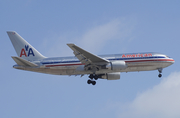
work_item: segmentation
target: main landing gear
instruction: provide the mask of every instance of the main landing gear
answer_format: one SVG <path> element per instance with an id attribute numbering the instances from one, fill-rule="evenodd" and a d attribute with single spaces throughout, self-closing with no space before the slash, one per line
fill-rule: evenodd
<path id="1" fill-rule="evenodd" d="M 92 80 L 94 79 L 97 80 L 98 78 L 98 76 L 94 74 L 90 74 L 89 77 L 90 79 L 86 82 L 89 84 L 95 85 L 96 83 L 97 82 Z"/>
<path id="2" fill-rule="evenodd" d="M 159 73 L 158 77 L 161 78 L 162 76 L 161 72 L 162 74 L 162 68 L 160 68 L 158 69 Z"/>

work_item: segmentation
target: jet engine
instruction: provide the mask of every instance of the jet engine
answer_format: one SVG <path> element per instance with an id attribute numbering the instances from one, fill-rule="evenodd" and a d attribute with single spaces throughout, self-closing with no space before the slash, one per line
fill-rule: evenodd
<path id="1" fill-rule="evenodd" d="M 111 62 L 107 65 L 106 66 L 107 69 L 112 70 L 122 70 L 126 68 L 127 68 L 127 66 L 125 62 L 126 61 L 113 61 Z"/>
<path id="2" fill-rule="evenodd" d="M 99 78 L 110 80 L 116 80 L 120 79 L 120 72 L 115 72 L 113 73 L 108 73 L 100 75 L 99 74 Z"/>

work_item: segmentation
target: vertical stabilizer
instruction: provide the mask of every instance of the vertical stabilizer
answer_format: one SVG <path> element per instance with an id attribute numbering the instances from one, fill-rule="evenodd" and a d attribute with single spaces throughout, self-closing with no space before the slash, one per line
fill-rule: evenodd
<path id="1" fill-rule="evenodd" d="M 14 31 L 7 31 L 7 33 L 14 47 L 14 49 L 15 49 L 18 56 L 26 60 L 32 61 L 35 60 L 40 60 L 44 58 L 47 58 L 45 57 L 40 53 L 32 46 L 17 33 Z"/>

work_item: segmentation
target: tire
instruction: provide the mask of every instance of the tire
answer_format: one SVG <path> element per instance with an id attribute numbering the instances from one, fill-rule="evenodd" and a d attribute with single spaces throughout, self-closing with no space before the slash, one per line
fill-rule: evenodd
<path id="1" fill-rule="evenodd" d="M 96 85 L 96 81 L 92 81 L 92 85 Z"/>
<path id="2" fill-rule="evenodd" d="M 96 76 L 95 74 L 94 79 L 97 80 L 98 78 L 97 74 Z"/>
<path id="3" fill-rule="evenodd" d="M 161 78 L 162 76 L 162 74 L 159 74 L 158 77 Z"/>
<path id="4" fill-rule="evenodd" d="M 88 80 L 87 83 L 90 84 L 93 82 L 90 80 Z"/>
<path id="5" fill-rule="evenodd" d="M 94 77 L 91 73 L 89 76 L 90 79 L 93 79 Z"/>

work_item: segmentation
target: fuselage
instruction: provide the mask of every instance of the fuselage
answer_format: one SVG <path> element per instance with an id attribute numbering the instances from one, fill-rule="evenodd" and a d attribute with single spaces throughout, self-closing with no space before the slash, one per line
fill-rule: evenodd
<path id="1" fill-rule="evenodd" d="M 125 72 L 142 71 L 146 71 L 155 70 L 169 66 L 174 63 L 174 59 L 171 58 L 166 55 L 158 53 L 149 52 L 147 53 L 137 53 L 119 54 L 103 55 L 99 55 L 99 57 L 103 58 L 110 61 L 110 62 L 119 61 L 124 61 L 127 66 L 127 68 L 117 70 L 101 69 L 98 71 L 96 71 L 96 74 L 110 73 L 115 72 Z M 62 75 L 75 75 L 90 74 L 94 73 L 90 70 L 84 70 L 84 64 L 79 61 L 79 59 L 74 56 L 75 57 L 59 57 L 49 58 L 45 58 L 41 60 L 38 60 L 30 61 L 38 65 L 38 67 L 27 67 L 16 65 L 13 66 L 14 68 L 19 69 L 37 72 L 45 73 L 49 74 Z"/>

